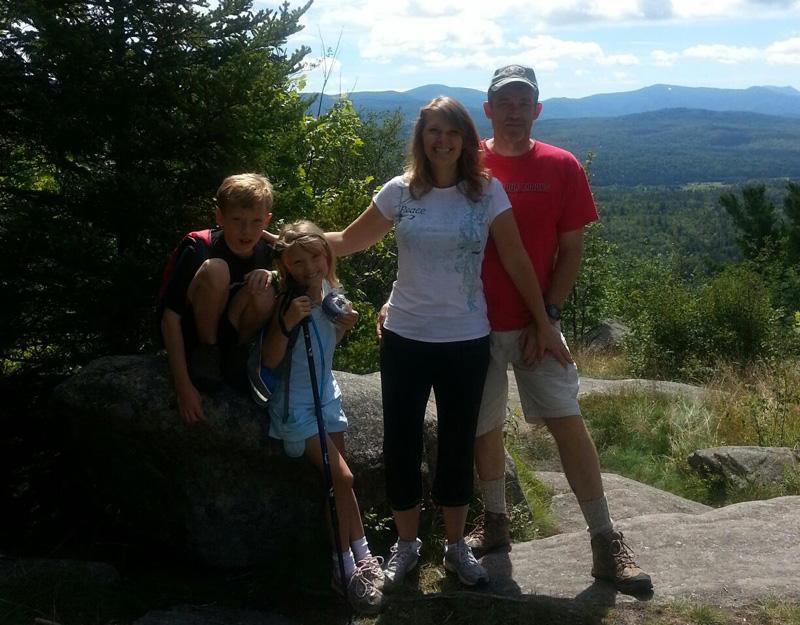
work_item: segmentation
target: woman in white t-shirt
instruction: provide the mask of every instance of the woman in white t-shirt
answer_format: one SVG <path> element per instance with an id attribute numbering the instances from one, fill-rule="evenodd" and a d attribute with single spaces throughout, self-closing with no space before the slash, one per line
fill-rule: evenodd
<path id="1" fill-rule="evenodd" d="M 506 192 L 482 165 L 477 131 L 464 106 L 449 97 L 437 97 L 421 109 L 414 130 L 409 164 L 404 174 L 386 182 L 367 209 L 342 232 L 326 234 L 335 254 L 345 256 L 373 245 L 394 227 L 398 246 L 398 274 L 389 298 L 380 351 L 384 428 L 384 458 L 388 496 L 399 537 L 386 568 L 387 583 L 399 584 L 416 565 L 421 544 L 417 534 L 422 493 L 421 472 L 424 415 L 431 388 L 436 396 L 438 423 L 437 463 L 431 496 L 442 509 L 447 541 L 444 566 L 468 586 L 488 581 L 488 576 L 464 541 L 464 527 L 473 484 L 473 441 L 489 357 L 489 326 L 481 278 L 483 252 L 489 234 L 493 236 L 505 268 L 521 292 L 536 321 L 539 356 L 546 349 L 561 349 L 560 337 L 551 331 L 535 272 L 523 248 Z"/>

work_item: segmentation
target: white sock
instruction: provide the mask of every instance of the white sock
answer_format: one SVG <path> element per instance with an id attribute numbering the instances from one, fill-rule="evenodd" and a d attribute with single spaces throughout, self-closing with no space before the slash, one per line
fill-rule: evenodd
<path id="1" fill-rule="evenodd" d="M 359 562 L 372 555 L 365 535 L 364 536 L 351 542 L 351 548 L 355 561 Z"/>
<path id="2" fill-rule="evenodd" d="M 348 549 L 343 551 L 342 555 L 343 557 L 345 573 L 347 580 L 349 581 L 355 569 L 355 563 L 353 555 L 350 549 Z M 334 566 L 335 575 L 337 579 L 340 577 L 340 572 L 339 568 L 338 555 L 335 550 L 332 555 Z"/>
<path id="3" fill-rule="evenodd" d="M 505 476 L 497 479 L 487 481 L 479 480 L 479 487 L 482 495 L 485 511 L 500 514 L 506 514 Z"/>
<path id="4" fill-rule="evenodd" d="M 456 543 L 450 544 L 446 544 L 446 552 L 450 551 L 452 549 L 456 549 L 460 543 L 462 543 L 464 539 L 462 538 L 460 539 Z"/>
<path id="5" fill-rule="evenodd" d="M 409 541 L 403 540 L 398 538 L 397 543 L 398 551 L 408 550 L 412 550 L 418 554 L 422 543 L 418 538 L 413 539 L 415 540 Z"/>
<path id="6" fill-rule="evenodd" d="M 605 495 L 600 498 L 595 500 L 579 502 L 580 507 L 588 526 L 588 531 L 592 537 L 609 531 L 613 529 L 613 521 L 610 516 Z"/>

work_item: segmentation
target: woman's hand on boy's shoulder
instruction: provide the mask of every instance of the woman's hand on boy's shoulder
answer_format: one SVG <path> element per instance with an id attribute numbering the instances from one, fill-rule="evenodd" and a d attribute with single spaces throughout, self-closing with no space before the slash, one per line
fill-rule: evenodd
<path id="1" fill-rule="evenodd" d="M 278 235 L 272 233 L 264 229 L 261 234 L 261 238 L 269 244 L 274 246 L 278 241 Z M 272 215 L 273 214 L 269 213 L 267 224 L 265 224 L 265 229 L 271 219 Z"/>

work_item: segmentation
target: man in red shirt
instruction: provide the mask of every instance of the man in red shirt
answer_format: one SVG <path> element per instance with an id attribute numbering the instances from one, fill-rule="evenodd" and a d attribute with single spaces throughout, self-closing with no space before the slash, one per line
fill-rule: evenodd
<path id="1" fill-rule="evenodd" d="M 632 553 L 609 516 L 596 449 L 581 416 L 577 400 L 578 376 L 574 362 L 565 367 L 549 354 L 540 362 L 534 362 L 532 319 L 512 281 L 503 268 L 491 238 L 485 252 L 482 275 L 492 332 L 491 339 L 492 357 L 485 385 L 475 445 L 475 459 L 485 506 L 484 522 L 468 539 L 473 548 L 484 552 L 510 543 L 505 503 L 505 459 L 503 432 L 507 401 L 507 367 L 512 364 L 517 381 L 524 415 L 528 422 L 543 422 L 557 443 L 564 471 L 587 521 L 593 556 L 592 576 L 612 582 L 622 592 L 639 593 L 652 590 L 651 578 L 635 564 Z M 483 142 L 486 165 L 503 184 L 511 202 L 521 237 L 536 271 L 551 322 L 559 325 L 561 310 L 575 282 L 580 267 L 584 226 L 598 218 L 586 176 L 578 160 L 565 150 L 531 139 L 531 128 L 542 111 L 534 69 L 511 64 L 494 72 L 483 111 L 492 122 L 493 136 Z"/>

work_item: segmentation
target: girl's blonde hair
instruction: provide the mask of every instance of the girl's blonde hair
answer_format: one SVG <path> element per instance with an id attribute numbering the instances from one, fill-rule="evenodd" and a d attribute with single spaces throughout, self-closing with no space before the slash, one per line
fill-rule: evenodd
<path id="1" fill-rule="evenodd" d="M 438 96 L 421 108 L 412 133 L 411 145 L 405 170 L 409 183 L 409 189 L 412 196 L 417 199 L 429 192 L 434 186 L 433 172 L 429 161 L 424 152 L 423 133 L 432 113 L 441 113 L 461 134 L 463 147 L 457 163 L 459 181 L 463 192 L 471 201 L 478 201 L 483 194 L 485 182 L 491 178 L 488 170 L 483 166 L 478 133 L 474 123 L 466 109 L 455 99 L 445 96 Z"/>
<path id="2" fill-rule="evenodd" d="M 286 225 L 281 229 L 276 246 L 281 255 L 296 245 L 307 250 L 314 248 L 321 248 L 327 257 L 328 267 L 327 281 L 334 287 L 341 287 L 335 272 L 336 260 L 322 230 L 313 222 L 306 220 L 300 220 Z M 284 264 L 279 262 L 279 271 L 285 283 L 288 274 Z"/>

